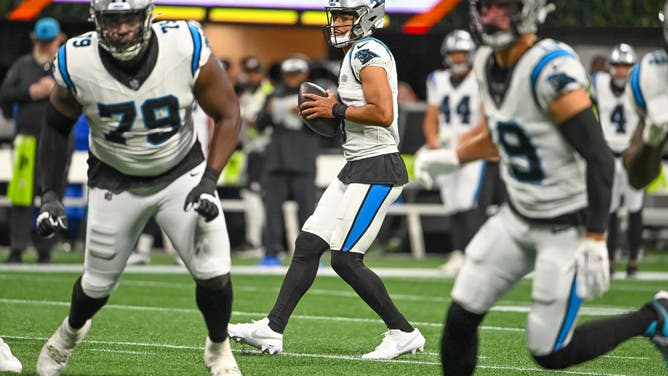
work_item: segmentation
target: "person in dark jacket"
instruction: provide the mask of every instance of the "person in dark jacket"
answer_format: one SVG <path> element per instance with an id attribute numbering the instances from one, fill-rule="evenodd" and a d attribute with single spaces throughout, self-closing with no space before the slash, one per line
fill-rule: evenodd
<path id="1" fill-rule="evenodd" d="M 284 249 L 283 241 L 284 229 L 283 212 L 282 207 L 284 202 L 291 199 L 298 203 L 298 217 L 301 227 L 314 209 L 316 200 L 316 190 L 315 181 L 317 152 L 320 137 L 308 128 L 299 114 L 297 99 L 299 87 L 309 77 L 309 62 L 303 57 L 291 57 L 282 62 L 281 69 L 283 80 L 268 98 L 257 119 L 258 129 L 272 126 L 271 140 L 266 150 L 263 184 L 266 218 L 265 255 L 258 265 L 265 266 L 282 265 L 278 256 Z"/>
<path id="2" fill-rule="evenodd" d="M 31 242 L 32 232 L 33 204 L 34 196 L 40 194 L 33 183 L 37 180 L 36 149 L 49 96 L 55 84 L 52 74 L 52 64 L 61 43 L 65 40 L 58 21 L 52 18 L 43 18 L 38 20 L 30 37 L 34 42 L 32 52 L 21 57 L 11 66 L 0 88 L 0 102 L 3 108 L 18 106 L 16 119 L 17 131 L 14 140 L 14 164 L 12 178 L 8 187 L 7 196 L 12 205 L 10 225 L 10 252 L 7 263 L 21 263 L 22 254 Z M 53 243 L 52 239 L 41 240 L 35 236 L 35 246 L 38 252 L 38 263 L 50 263 L 50 254 Z"/>

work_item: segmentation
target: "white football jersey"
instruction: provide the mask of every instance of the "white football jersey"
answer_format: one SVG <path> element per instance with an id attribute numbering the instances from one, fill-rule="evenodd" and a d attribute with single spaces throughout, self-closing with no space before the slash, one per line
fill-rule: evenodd
<path id="1" fill-rule="evenodd" d="M 98 48 L 98 37 L 96 32 L 90 32 L 71 39 L 59 49 L 55 66 L 55 79 L 60 85 L 68 87 L 82 107 L 90 128 L 90 151 L 104 163 L 127 175 L 138 176 L 154 176 L 162 174 L 176 165 L 188 154 L 196 140 L 193 128 L 191 115 L 194 99 L 193 88 L 201 68 L 208 60 L 211 52 L 203 32 L 197 24 L 183 21 L 163 21 L 151 25 L 159 47 L 156 65 L 143 83 L 134 89 L 125 85 L 112 76 L 104 66 Z"/>
<path id="2" fill-rule="evenodd" d="M 587 204 L 585 166 L 580 157 L 549 117 L 547 111 L 551 102 L 560 95 L 578 89 L 585 89 L 588 85 L 587 75 L 575 52 L 566 44 L 547 39 L 539 42 L 526 52 L 514 67 L 500 103 L 496 103 L 491 94 L 487 69 L 492 50 L 488 47 L 481 47 L 476 55 L 474 69 L 481 91 L 488 127 L 493 140 L 498 147 L 501 158 L 502 176 L 506 184 L 511 202 L 522 215 L 533 218 L 551 218 L 584 208 Z"/>
<path id="3" fill-rule="evenodd" d="M 631 97 L 639 116 L 647 123 L 652 121 L 644 119 L 648 114 L 647 103 L 659 96 L 666 94 L 666 87 L 668 84 L 668 55 L 665 50 L 661 49 L 648 54 L 631 70 L 626 92 L 629 97 Z"/>
<path id="4" fill-rule="evenodd" d="M 392 93 L 394 118 L 391 127 L 384 127 L 361 124 L 348 120 L 344 121 L 343 129 L 344 137 L 343 144 L 344 156 L 349 161 L 358 160 L 385 154 L 398 152 L 399 137 L 398 132 L 398 104 L 397 100 L 398 84 L 395 60 L 389 49 L 380 41 L 371 37 L 367 37 L 356 42 L 345 55 L 340 69 L 338 92 L 341 101 L 345 104 L 351 106 L 362 106 L 367 104 L 359 75 L 364 68 L 371 66 L 381 67 L 386 71 Z"/>
<path id="5" fill-rule="evenodd" d="M 632 98 L 623 93 L 616 95 L 611 86 L 612 75 L 604 72 L 593 74 L 591 85 L 591 93 L 592 97 L 597 103 L 598 115 L 606 141 L 614 153 L 620 153 L 628 147 L 631 136 L 633 134 L 638 123 L 638 117 L 633 105 Z"/>
<path id="6" fill-rule="evenodd" d="M 479 87 L 473 72 L 470 72 L 457 86 L 453 86 L 451 79 L 451 72 L 448 70 L 439 70 L 433 72 L 429 75 L 426 83 L 428 104 L 439 107 L 439 138 L 442 140 L 457 140 L 457 136 L 468 131 L 480 122 L 481 118 L 481 103 Z M 442 145 L 446 147 L 455 145 Z"/>

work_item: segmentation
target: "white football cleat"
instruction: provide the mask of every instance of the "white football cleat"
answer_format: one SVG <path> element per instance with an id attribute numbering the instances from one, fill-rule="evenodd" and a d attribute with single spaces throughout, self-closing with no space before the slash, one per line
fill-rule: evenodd
<path id="1" fill-rule="evenodd" d="M 283 335 L 272 330 L 269 326 L 269 318 L 265 318 L 260 320 L 244 324 L 228 324 L 228 333 L 231 338 L 238 342 L 250 345 L 259 349 L 264 353 L 271 355 L 277 354 L 281 352 L 283 348 Z"/>
<path id="2" fill-rule="evenodd" d="M 212 376 L 222 376 L 226 375 L 241 376 L 242 374 L 234 357 L 230 347 L 229 338 L 227 338 L 222 342 L 212 342 L 207 335 L 204 354 L 204 361 L 206 366 L 210 371 Z"/>
<path id="3" fill-rule="evenodd" d="M 70 356 L 75 348 L 84 338 L 90 329 L 91 325 L 91 319 L 87 320 L 84 326 L 77 330 L 71 328 L 68 322 L 68 316 L 63 322 L 43 347 L 39 355 L 36 368 L 38 376 L 56 376 L 60 374 L 66 366 Z"/>
<path id="4" fill-rule="evenodd" d="M 451 253 L 449 258 L 447 262 L 440 267 L 443 272 L 446 276 L 450 276 L 452 277 L 456 276 L 463 265 L 464 265 L 465 257 L 464 253 L 460 250 L 455 250 L 451 252 Z"/>
<path id="5" fill-rule="evenodd" d="M 8 345 L 0 337 L 0 372 L 6 372 L 21 373 L 22 369 L 22 365 L 18 358 L 13 355 Z"/>
<path id="6" fill-rule="evenodd" d="M 418 329 L 415 329 L 411 332 L 406 332 L 396 329 L 388 329 L 388 331 L 384 333 L 384 337 L 379 346 L 377 346 L 375 350 L 362 356 L 362 359 L 376 359 L 391 360 L 403 354 L 410 353 L 414 354 L 418 351 L 424 351 L 425 339 Z"/>

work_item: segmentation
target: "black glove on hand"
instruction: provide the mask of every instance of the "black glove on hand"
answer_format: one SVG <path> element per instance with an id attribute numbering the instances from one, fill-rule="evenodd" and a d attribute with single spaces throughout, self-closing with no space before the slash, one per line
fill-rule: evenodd
<path id="1" fill-rule="evenodd" d="M 199 184 L 193 188 L 187 196 L 184 205 L 184 211 L 188 211 L 192 206 L 198 214 L 205 218 L 206 222 L 209 222 L 214 219 L 219 215 L 220 210 L 218 206 L 220 205 L 219 201 L 215 196 L 218 177 L 219 175 L 216 171 L 209 167 L 207 167 Z"/>
<path id="2" fill-rule="evenodd" d="M 42 196 L 42 204 L 40 208 L 40 212 L 37 219 L 37 224 L 38 234 L 43 237 L 50 238 L 58 231 L 67 229 L 68 227 L 67 219 L 64 206 L 57 194 L 53 191 L 47 191 Z"/>

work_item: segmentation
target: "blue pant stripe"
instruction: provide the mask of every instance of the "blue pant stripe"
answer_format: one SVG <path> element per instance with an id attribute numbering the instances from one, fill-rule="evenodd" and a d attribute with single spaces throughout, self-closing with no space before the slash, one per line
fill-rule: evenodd
<path id="1" fill-rule="evenodd" d="M 353 248 L 367 230 L 373 221 L 378 211 L 388 196 L 392 188 L 390 185 L 371 185 L 359 209 L 342 247 L 342 251 L 346 252 Z"/>

